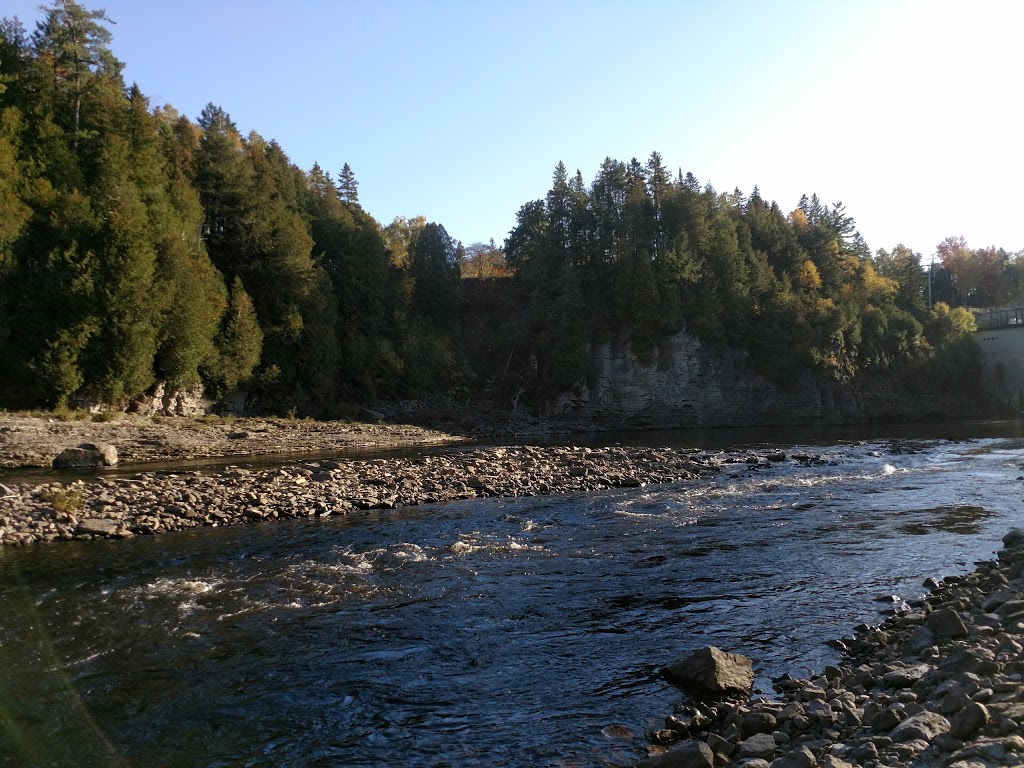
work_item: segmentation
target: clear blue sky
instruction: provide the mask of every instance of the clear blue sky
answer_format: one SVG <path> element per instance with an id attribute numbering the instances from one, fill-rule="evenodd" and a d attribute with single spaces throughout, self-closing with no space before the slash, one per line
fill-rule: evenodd
<path id="1" fill-rule="evenodd" d="M 244 134 L 251 130 L 278 141 L 294 163 L 307 170 L 315 161 L 334 175 L 346 161 L 357 175 L 362 205 L 384 225 L 397 215 L 424 215 L 467 244 L 506 237 L 520 204 L 544 196 L 559 160 L 591 182 L 603 157 L 645 159 L 656 149 L 670 168 L 692 172 L 721 191 L 753 189 L 791 211 L 802 193 L 817 192 L 825 202 L 843 201 L 873 250 L 904 243 L 928 258 L 943 237 L 962 234 L 972 247 L 1024 248 L 1024 222 L 1017 193 L 1024 174 L 1024 142 L 1020 116 L 1024 66 L 1019 49 L 1024 2 L 921 0 L 660 2 L 427 0 L 295 0 L 288 4 L 263 0 L 106 0 L 85 5 L 104 8 L 115 22 L 113 50 L 155 106 L 168 103 L 194 120 L 208 101 L 226 109 Z M 35 1 L 5 0 L 0 14 L 20 17 L 30 32 L 39 16 Z"/>

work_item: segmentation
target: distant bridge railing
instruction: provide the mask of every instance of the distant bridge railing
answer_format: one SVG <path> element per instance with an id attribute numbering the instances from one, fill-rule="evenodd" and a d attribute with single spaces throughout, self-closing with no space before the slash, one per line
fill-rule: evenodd
<path id="1" fill-rule="evenodd" d="M 977 330 L 990 330 L 1009 327 L 1024 327 L 1024 307 L 1019 308 L 991 310 L 977 313 L 975 317 L 976 323 Z"/>

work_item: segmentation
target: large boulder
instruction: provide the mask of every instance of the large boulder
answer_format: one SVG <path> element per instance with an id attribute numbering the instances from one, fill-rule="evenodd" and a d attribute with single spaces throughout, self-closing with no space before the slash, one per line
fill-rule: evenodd
<path id="1" fill-rule="evenodd" d="M 108 444 L 83 443 L 73 448 L 66 448 L 52 461 L 53 468 L 85 468 L 117 465 L 118 459 L 117 451 L 115 446 Z"/>
<path id="2" fill-rule="evenodd" d="M 1008 533 L 1004 535 L 1002 539 L 1005 548 L 1014 548 L 1024 545 L 1024 529 L 1011 529 Z"/>
<path id="3" fill-rule="evenodd" d="M 714 699 L 730 694 L 748 694 L 752 688 L 754 677 L 751 658 L 736 654 L 731 654 L 712 646 L 707 646 L 695 652 L 685 659 L 662 669 L 661 673 L 669 682 L 688 691 L 697 698 L 706 699 Z"/>

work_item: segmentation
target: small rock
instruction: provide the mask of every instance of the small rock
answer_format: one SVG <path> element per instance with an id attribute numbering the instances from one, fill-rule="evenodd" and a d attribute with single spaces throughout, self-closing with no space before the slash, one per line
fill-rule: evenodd
<path id="1" fill-rule="evenodd" d="M 612 739 L 631 740 L 635 737 L 633 731 L 626 726 L 618 724 L 612 724 L 601 729 L 601 733 L 607 738 Z"/>
<path id="2" fill-rule="evenodd" d="M 1013 752 L 1019 754 L 1024 752 L 1024 738 L 1016 734 L 1012 734 L 1005 737 L 1002 742 L 1004 749 L 1008 752 Z"/>
<path id="3" fill-rule="evenodd" d="M 895 727 L 889 735 L 894 742 L 898 743 L 916 740 L 930 741 L 940 734 L 944 734 L 949 732 L 951 725 L 947 719 L 936 713 L 924 711 L 908 718 Z"/>
<path id="4" fill-rule="evenodd" d="M 984 612 L 989 613 L 995 610 L 1011 599 L 1015 597 L 1014 593 L 1005 589 L 1000 589 L 992 594 L 982 602 L 981 607 Z"/>
<path id="5" fill-rule="evenodd" d="M 950 608 L 943 608 L 929 614 L 925 621 L 925 625 L 939 638 L 965 637 L 968 632 L 963 620 L 957 612 Z"/>
<path id="6" fill-rule="evenodd" d="M 971 702 L 956 714 L 952 722 L 949 733 L 952 737 L 965 741 L 969 739 L 988 722 L 989 713 L 985 705 L 978 702 Z"/>
<path id="7" fill-rule="evenodd" d="M 868 741 L 854 748 L 849 755 L 862 764 L 865 762 L 877 760 L 878 756 L 878 749 L 874 743 Z"/>
<path id="8" fill-rule="evenodd" d="M 744 716 L 741 725 L 741 732 L 744 737 L 748 737 L 760 733 L 771 733 L 777 728 L 777 721 L 775 716 L 767 712 L 753 712 Z"/>
<path id="9" fill-rule="evenodd" d="M 771 768 L 815 768 L 818 763 L 813 753 L 805 747 L 801 747 L 779 758 L 771 763 Z"/>
<path id="10" fill-rule="evenodd" d="M 685 736 L 689 734 L 691 726 L 691 722 L 690 718 L 676 715 L 669 715 L 665 720 L 665 727 L 673 731 L 680 736 Z"/>
<path id="11" fill-rule="evenodd" d="M 719 753 L 728 757 L 733 755 L 736 749 L 736 745 L 716 733 L 710 733 L 706 739 L 706 743 L 713 753 Z"/>
<path id="12" fill-rule="evenodd" d="M 714 756 L 711 750 L 704 742 L 690 741 L 667 752 L 646 759 L 636 764 L 634 768 L 713 768 L 714 762 Z"/>
<path id="13" fill-rule="evenodd" d="M 765 733 L 760 733 L 750 737 L 741 742 L 740 747 L 740 758 L 759 758 L 767 760 L 771 760 L 775 757 L 776 743 L 771 734 Z"/>
<path id="14" fill-rule="evenodd" d="M 819 763 L 820 768 L 856 768 L 851 764 L 833 755 L 825 755 Z"/>
<path id="15" fill-rule="evenodd" d="M 908 688 L 912 686 L 916 683 L 929 671 L 930 667 L 925 664 L 915 665 L 915 666 L 893 669 L 883 675 L 882 679 L 885 686 L 893 688 Z"/>
<path id="16" fill-rule="evenodd" d="M 118 535 L 122 526 L 119 521 L 103 518 L 85 518 L 80 521 L 76 529 L 76 533 L 109 536 L 113 536 Z"/>

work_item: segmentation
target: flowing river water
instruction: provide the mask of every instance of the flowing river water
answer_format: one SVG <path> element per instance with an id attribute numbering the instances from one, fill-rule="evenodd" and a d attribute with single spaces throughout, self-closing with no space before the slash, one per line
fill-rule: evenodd
<path id="1" fill-rule="evenodd" d="M 868 440 L 785 447 L 788 459 L 763 470 L 737 465 L 695 482 L 571 496 L 473 500 L 355 516 L 177 533 L 122 541 L 76 542 L 0 551 L 0 766 L 601 766 L 625 764 L 643 755 L 646 732 L 659 726 L 680 696 L 656 672 L 706 643 L 751 656 L 763 691 L 779 673 L 804 674 L 838 659 L 826 640 L 850 634 L 857 623 L 878 623 L 893 600 L 919 597 L 923 578 L 968 572 L 977 560 L 991 558 L 1007 528 L 1024 525 L 1024 440 L 1001 437 L 903 442 Z"/>

